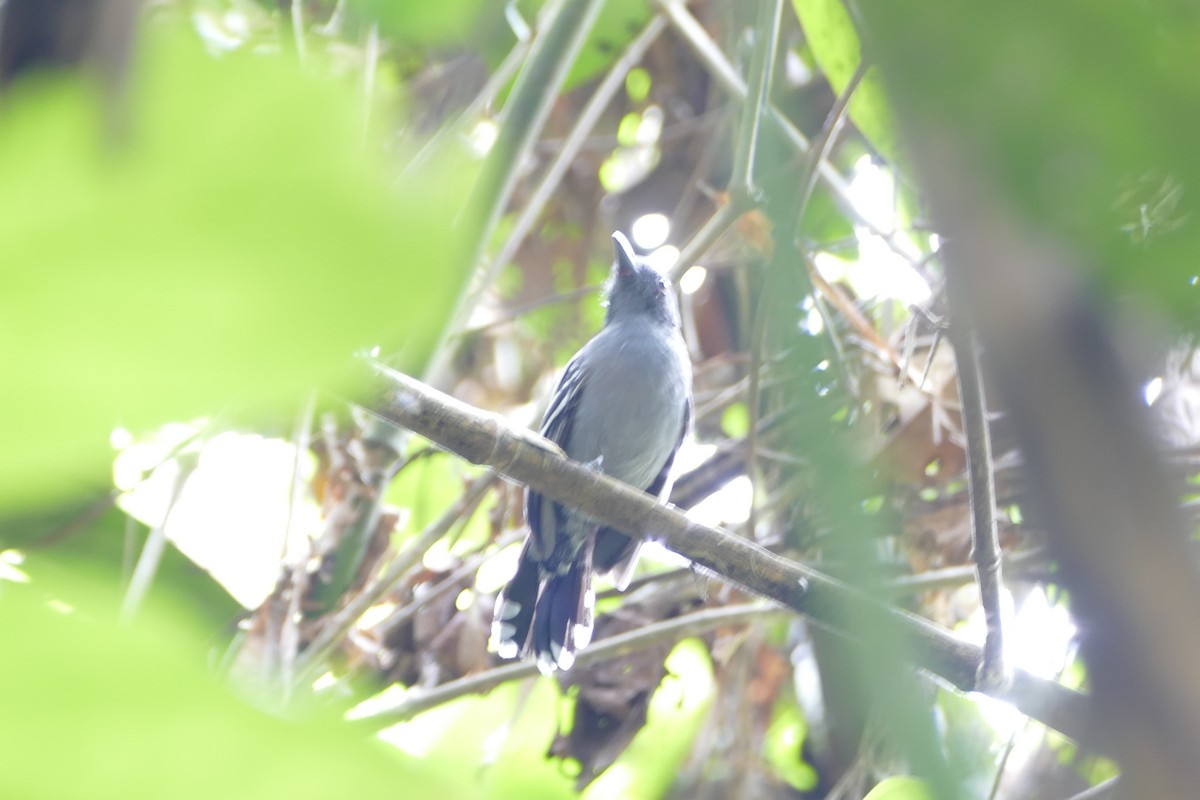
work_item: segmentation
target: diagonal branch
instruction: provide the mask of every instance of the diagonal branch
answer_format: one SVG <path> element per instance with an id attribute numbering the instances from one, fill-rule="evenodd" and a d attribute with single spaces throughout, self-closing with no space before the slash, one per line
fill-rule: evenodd
<path id="1" fill-rule="evenodd" d="M 981 649 L 958 640 L 946 631 L 917 616 L 876 603 L 854 589 L 804 565 L 785 559 L 747 540 L 689 519 L 676 508 L 659 504 L 643 493 L 564 457 L 553 445 L 531 431 L 512 428 L 499 415 L 485 413 L 375 362 L 376 381 L 367 406 L 382 419 L 411 430 L 476 464 L 485 464 L 555 500 L 567 503 L 609 525 L 654 536 L 702 569 L 799 612 L 824 627 L 852 639 L 862 639 L 843 624 L 846 619 L 866 623 L 867 629 L 899 632 L 910 644 L 905 657 L 962 691 L 979 690 L 975 679 Z M 1019 710 L 1093 749 L 1107 753 L 1107 730 L 1090 725 L 1090 705 L 1085 695 L 1018 669 L 1009 688 L 988 687 L 988 693 L 1013 704 Z"/>

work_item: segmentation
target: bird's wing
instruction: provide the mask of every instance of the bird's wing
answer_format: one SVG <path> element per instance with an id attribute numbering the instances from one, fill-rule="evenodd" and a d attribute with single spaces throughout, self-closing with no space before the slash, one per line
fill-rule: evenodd
<path id="1" fill-rule="evenodd" d="M 565 447 L 571 433 L 585 382 L 585 372 L 581 366 L 581 360 L 577 355 L 568 365 L 557 386 L 544 418 L 541 430 L 543 436 L 561 447 Z M 543 495 L 530 490 L 526 497 L 526 517 L 530 528 L 534 549 L 541 560 L 547 558 L 554 548 L 554 520 L 550 519 L 548 527 L 543 516 Z"/>

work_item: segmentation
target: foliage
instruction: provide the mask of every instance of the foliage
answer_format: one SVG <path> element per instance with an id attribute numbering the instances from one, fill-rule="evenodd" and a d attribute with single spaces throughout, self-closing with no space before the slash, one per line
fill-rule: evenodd
<path id="1" fill-rule="evenodd" d="M 659 213 L 670 222 L 665 247 L 649 249 L 678 280 L 697 372 L 697 443 L 683 454 L 690 511 L 972 637 L 978 622 L 955 369 L 942 335 L 945 270 L 920 181 L 948 147 L 978 171 L 999 205 L 1094 269 L 1089 291 L 1172 310 L 1171 331 L 1195 322 L 1196 85 L 1190 74 L 1200 20 L 1187 4 L 1095 2 L 1006 6 L 792 0 L 775 23 L 745 2 L 607 2 L 559 86 L 515 79 L 532 43 L 573 0 L 544 3 L 166 0 L 144 9 L 126 75 L 70 65 L 18 75 L 0 88 L 0 245 L 7 268 L 0 305 L 7 433 L 0 469 L 0 616 L 12 647 L 0 666 L 0 795 L 19 797 L 199 796 L 624 797 L 970 797 L 996 782 L 998 798 L 1041 784 L 1062 797 L 1113 776 L 1116 766 L 976 700 L 932 691 L 903 665 L 907 645 L 845 621 L 874 647 L 865 653 L 798 622 L 731 625 L 645 648 L 565 678 L 510 682 L 484 696 L 457 696 L 401 722 L 379 709 L 499 667 L 485 649 L 493 596 L 513 562 L 521 524 L 520 491 L 500 483 L 456 514 L 440 542 L 420 545 L 479 473 L 415 437 L 384 430 L 345 407 L 364 393 L 355 356 L 369 350 L 467 401 L 532 427 L 556 371 L 603 320 L 594 289 L 604 278 L 609 233 Z M 257 432 L 288 448 L 290 493 L 254 499 L 285 512 L 268 532 L 282 553 L 256 577 L 275 588 L 259 608 L 242 609 L 229 592 L 239 553 L 202 565 L 189 559 L 170 488 L 224 431 Z M 1016 625 L 1038 630 L 1066 604 L 1022 484 L 1015 439 L 1002 420 L 994 426 L 1002 545 L 1023 564 L 1010 572 Z M 600 591 L 601 632 L 613 635 L 747 600 L 740 589 L 678 575 L 673 555 L 649 546 L 631 592 Z M 147 513 L 108 472 L 116 450 L 128 458 L 162 426 L 187 419 L 193 434 L 140 463 L 136 486 L 160 493 L 160 511 Z M 489 174 L 485 154 L 523 121 L 504 113 L 522 91 L 551 111 Z M 780 44 L 766 106 L 737 97 L 769 36 Z M 1076 684 L 1085 682 L 1068 633 L 1027 647 Z M 393 562 L 411 556 L 413 564 L 358 615 L 341 619 Z M 212 527 L 260 516 L 218 483 Z M 570 137 L 610 69 L 617 80 L 587 136 Z M 570 161 L 530 225 L 519 221 L 558 157 Z M 1189 378 L 1190 354 L 1174 372 L 1144 357 L 1138 375 Z M 866 54 L 869 68 L 840 116 L 836 109 Z M 896 576 L 929 580 L 897 602 Z M 750 157 L 749 186 L 728 185 Z"/>

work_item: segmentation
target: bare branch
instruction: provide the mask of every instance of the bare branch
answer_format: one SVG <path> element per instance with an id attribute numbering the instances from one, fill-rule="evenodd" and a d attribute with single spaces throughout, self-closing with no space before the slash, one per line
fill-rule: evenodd
<path id="1" fill-rule="evenodd" d="M 980 685 L 1003 685 L 1008 679 L 1005 662 L 1003 627 L 1001 608 L 1002 572 L 996 517 L 996 496 L 992 453 L 986 402 L 977 346 L 973 332 L 962 316 L 957 315 L 949 332 L 954 343 L 963 427 L 967 445 L 968 483 L 972 520 L 972 558 L 976 565 L 980 596 L 986 623 L 986 638 L 978 678 Z"/>

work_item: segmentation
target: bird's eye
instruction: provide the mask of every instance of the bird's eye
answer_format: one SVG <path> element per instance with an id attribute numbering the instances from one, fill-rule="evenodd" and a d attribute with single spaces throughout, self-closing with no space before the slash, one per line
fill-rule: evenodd
<path id="1" fill-rule="evenodd" d="M 667 289 L 667 284 L 664 278 L 660 277 L 657 280 L 657 289 L 660 294 L 665 294 Z"/>

